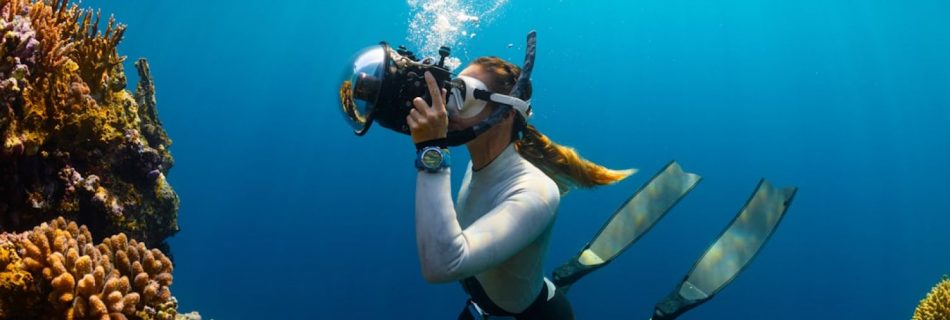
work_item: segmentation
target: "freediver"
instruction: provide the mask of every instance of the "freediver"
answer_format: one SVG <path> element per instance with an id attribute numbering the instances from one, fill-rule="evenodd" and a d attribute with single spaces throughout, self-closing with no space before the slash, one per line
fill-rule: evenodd
<path id="1" fill-rule="evenodd" d="M 533 114 L 530 79 L 536 54 L 536 33 L 528 33 L 525 61 L 522 68 L 496 57 L 479 57 L 454 78 L 444 63 L 451 51 L 446 46 L 439 50 L 440 60 L 418 58 L 404 47 L 393 48 L 384 42 L 359 53 L 339 90 L 342 113 L 357 135 L 363 136 L 374 122 L 392 130 L 410 135 L 416 148 L 416 170 L 415 223 L 418 254 L 424 279 L 433 283 L 459 282 L 470 297 L 458 319 L 574 319 L 574 312 L 564 293 L 579 279 L 608 264 L 637 241 L 700 182 L 701 176 L 684 171 L 677 162 L 670 162 L 623 203 L 588 244 L 577 255 L 553 271 L 551 279 L 544 277 L 543 262 L 562 195 L 574 188 L 609 185 L 628 177 L 634 170 L 612 170 L 581 158 L 573 149 L 556 144 L 527 122 Z M 763 178 L 742 209 L 671 293 L 656 304 L 652 320 L 671 320 L 712 298 L 746 267 L 776 230 L 797 189 L 775 187 Z M 471 157 L 456 202 L 452 202 L 448 147 L 465 145 Z"/>

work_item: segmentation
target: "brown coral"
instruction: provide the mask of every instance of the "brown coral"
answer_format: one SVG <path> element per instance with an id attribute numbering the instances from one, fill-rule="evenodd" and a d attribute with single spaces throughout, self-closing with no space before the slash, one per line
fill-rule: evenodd
<path id="1" fill-rule="evenodd" d="M 49 307 L 31 311 L 43 318 L 60 319 L 175 319 L 177 304 L 168 287 L 172 284 L 172 262 L 158 249 L 149 250 L 145 245 L 120 234 L 107 238 L 97 246 L 93 245 L 91 235 L 86 227 L 59 218 L 49 223 L 45 223 L 35 228 L 18 245 L 22 251 L 22 269 L 29 271 L 39 292 L 44 294 Z"/>
<path id="2" fill-rule="evenodd" d="M 915 320 L 945 320 L 950 319 L 950 279 L 945 275 L 940 282 L 936 284 L 923 300 L 919 304 L 912 319 Z"/>
<path id="3" fill-rule="evenodd" d="M 0 0 L 0 114 L 0 232 L 23 231 L 58 216 L 66 216 L 88 226 L 96 239 L 122 232 L 151 246 L 161 246 L 166 238 L 177 232 L 178 197 L 164 178 L 173 163 L 168 147 L 171 143 L 160 123 L 155 106 L 155 89 L 145 60 L 136 63 L 141 79 L 134 96 L 127 90 L 122 58 L 116 48 L 126 28 L 111 18 L 100 28 L 101 14 L 88 10 L 83 10 L 65 0 Z"/>

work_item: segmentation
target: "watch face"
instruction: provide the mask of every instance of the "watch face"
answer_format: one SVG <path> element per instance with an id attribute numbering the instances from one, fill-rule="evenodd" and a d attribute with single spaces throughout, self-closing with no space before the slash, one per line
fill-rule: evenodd
<path id="1" fill-rule="evenodd" d="M 441 167 L 443 160 L 443 155 L 439 150 L 435 149 L 427 149 L 423 154 L 421 159 L 422 163 L 426 168 L 433 169 L 437 169 Z"/>

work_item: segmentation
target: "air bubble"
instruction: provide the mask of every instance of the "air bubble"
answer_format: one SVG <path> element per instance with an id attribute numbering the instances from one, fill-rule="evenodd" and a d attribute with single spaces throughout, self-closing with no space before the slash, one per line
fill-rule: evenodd
<path id="1" fill-rule="evenodd" d="M 465 41 L 476 36 L 476 30 L 481 27 L 482 22 L 488 23 L 496 17 L 508 0 L 479 1 L 475 0 L 406 0 L 411 9 L 408 36 L 408 42 L 412 44 L 420 57 L 435 57 L 438 53 L 438 49 L 442 46 L 450 46 L 457 55 L 466 55 Z M 456 60 L 461 61 L 456 57 L 452 57 Z M 454 66 L 458 67 L 461 63 Z"/>

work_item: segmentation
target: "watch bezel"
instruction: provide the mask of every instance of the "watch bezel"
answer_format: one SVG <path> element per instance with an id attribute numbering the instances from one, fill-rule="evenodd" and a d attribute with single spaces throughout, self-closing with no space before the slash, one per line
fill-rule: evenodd
<path id="1" fill-rule="evenodd" d="M 445 155 L 442 149 L 437 147 L 428 147 L 423 149 L 419 156 L 419 160 L 423 167 L 429 170 L 437 170 L 443 167 L 445 160 Z M 430 163 L 426 161 L 426 156 L 431 152 L 435 152 L 438 156 L 438 163 Z"/>

